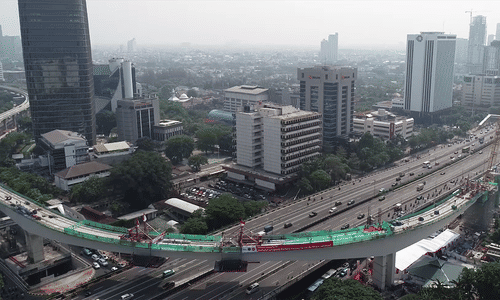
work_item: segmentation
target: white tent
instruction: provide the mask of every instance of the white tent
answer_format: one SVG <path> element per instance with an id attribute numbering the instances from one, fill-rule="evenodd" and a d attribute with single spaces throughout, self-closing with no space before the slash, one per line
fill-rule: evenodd
<path id="1" fill-rule="evenodd" d="M 422 256 L 429 252 L 434 253 L 438 251 L 442 248 L 447 246 L 459 237 L 460 235 L 448 229 L 447 229 L 434 238 L 430 239 L 424 239 L 401 250 L 396 253 L 395 267 L 400 270 L 405 270 Z"/>

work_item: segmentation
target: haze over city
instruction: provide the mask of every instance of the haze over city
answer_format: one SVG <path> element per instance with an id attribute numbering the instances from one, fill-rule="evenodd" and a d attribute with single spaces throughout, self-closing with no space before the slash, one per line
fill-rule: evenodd
<path id="1" fill-rule="evenodd" d="M 188 43 L 194 46 L 212 45 L 237 46 L 289 46 L 317 48 L 320 41 L 329 34 L 339 32 L 339 48 L 391 48 L 404 49 L 406 34 L 424 31 L 442 31 L 455 34 L 460 38 L 468 38 L 470 14 L 465 12 L 473 9 L 473 15 L 483 15 L 487 17 L 488 33 L 494 33 L 496 25 L 495 13 L 500 10 L 500 2 L 496 1 L 244 1 L 174 1 L 124 0 L 88 0 L 87 4 L 92 45 L 111 45 L 122 44 L 135 37 L 139 45 L 166 45 L 177 46 L 183 43 Z M 2 8 L 0 12 L 4 34 L 9 35 L 20 35 L 17 0 L 2 0 Z"/>

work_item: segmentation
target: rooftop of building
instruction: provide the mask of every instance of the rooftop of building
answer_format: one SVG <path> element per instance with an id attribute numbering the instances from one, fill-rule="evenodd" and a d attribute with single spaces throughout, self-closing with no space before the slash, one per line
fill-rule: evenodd
<path id="1" fill-rule="evenodd" d="M 53 145 L 55 145 L 69 140 L 74 141 L 82 141 L 86 142 L 86 140 L 80 133 L 65 130 L 61 130 L 57 129 L 43 134 L 41 134 L 42 138 L 43 138 Z"/>
<path id="2" fill-rule="evenodd" d="M 278 175 L 280 174 L 271 173 L 259 168 L 259 169 L 252 168 L 240 165 L 236 163 L 230 163 L 222 165 L 225 171 L 229 170 L 237 173 L 244 174 L 248 174 L 260 179 L 272 182 L 276 184 L 282 184 L 295 180 L 298 174 Z"/>
<path id="3" fill-rule="evenodd" d="M 112 167 L 108 165 L 94 161 L 84 163 L 75 165 L 58 172 L 54 175 L 61 178 L 66 179 L 89 175 L 94 174 L 98 172 L 107 171 L 111 169 Z"/>
<path id="4" fill-rule="evenodd" d="M 248 94 L 257 95 L 259 94 L 268 92 L 268 89 L 262 88 L 262 87 L 247 85 L 243 85 L 239 86 L 235 86 L 224 90 L 226 92 L 231 92 L 235 93 Z"/>
<path id="5" fill-rule="evenodd" d="M 382 121 L 389 120 L 393 121 L 398 120 L 411 119 L 413 118 L 408 118 L 404 116 L 399 116 L 393 113 L 381 108 L 377 109 L 379 110 L 362 113 L 356 115 L 355 118 L 360 119 L 360 118 L 365 119 L 372 118 L 378 121 Z"/>
<path id="6" fill-rule="evenodd" d="M 165 200 L 165 204 L 176 208 L 189 213 L 192 213 L 197 210 L 202 209 L 203 211 L 203 208 L 199 206 L 195 205 L 183 200 L 176 198 L 171 198 L 167 200 Z"/>
<path id="7" fill-rule="evenodd" d="M 120 142 L 109 143 L 103 144 L 99 144 L 94 146 L 94 151 L 97 153 L 119 152 L 123 151 L 127 151 L 130 149 L 130 145 L 128 142 L 124 141 L 120 141 Z"/>
<path id="8" fill-rule="evenodd" d="M 213 109 L 215 110 L 211 110 L 208 114 L 208 117 L 211 118 L 223 119 L 224 120 L 231 121 L 234 119 L 233 114 L 232 112 L 228 112 L 221 110 Z"/>
<path id="9" fill-rule="evenodd" d="M 150 213 L 155 213 L 159 210 L 152 208 L 148 208 L 144 209 L 127 214 L 122 216 L 118 217 L 119 220 L 131 220 L 139 218 L 142 220 L 142 216 L 145 215 L 152 214 Z"/>
<path id="10" fill-rule="evenodd" d="M 181 125 L 182 123 L 181 121 L 173 120 L 160 120 L 157 126 L 166 127 L 168 127 L 176 125 Z"/>

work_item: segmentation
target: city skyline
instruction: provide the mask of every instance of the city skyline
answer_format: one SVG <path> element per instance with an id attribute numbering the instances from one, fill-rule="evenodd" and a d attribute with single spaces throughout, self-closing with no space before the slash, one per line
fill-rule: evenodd
<path id="1" fill-rule="evenodd" d="M 194 46 L 205 45 L 246 46 L 293 46 L 319 49 L 319 43 L 326 36 L 335 32 L 339 32 L 339 48 L 393 48 L 404 49 L 407 34 L 425 31 L 442 31 L 456 35 L 460 38 L 468 38 L 470 14 L 465 12 L 473 9 L 473 16 L 482 15 L 487 17 L 488 34 L 496 33 L 496 25 L 500 20 L 494 14 L 500 7 L 500 3 L 496 1 L 347 1 L 266 1 L 264 6 L 264 1 L 184 1 L 88 0 L 88 7 L 91 42 L 94 45 L 126 45 L 127 41 L 136 38 L 138 47 L 149 45 L 169 45 L 178 46 L 186 42 Z M 20 35 L 17 0 L 3 0 L 0 17 L 5 35 Z"/>

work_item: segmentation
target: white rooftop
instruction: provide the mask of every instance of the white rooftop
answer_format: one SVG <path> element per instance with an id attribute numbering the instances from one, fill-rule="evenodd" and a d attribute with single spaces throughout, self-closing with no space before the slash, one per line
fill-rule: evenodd
<path id="1" fill-rule="evenodd" d="M 195 211 L 200 209 L 204 210 L 202 207 L 195 205 L 180 199 L 176 198 L 171 198 L 165 201 L 165 203 L 169 205 L 177 208 L 184 211 L 189 213 L 193 213 Z"/>

